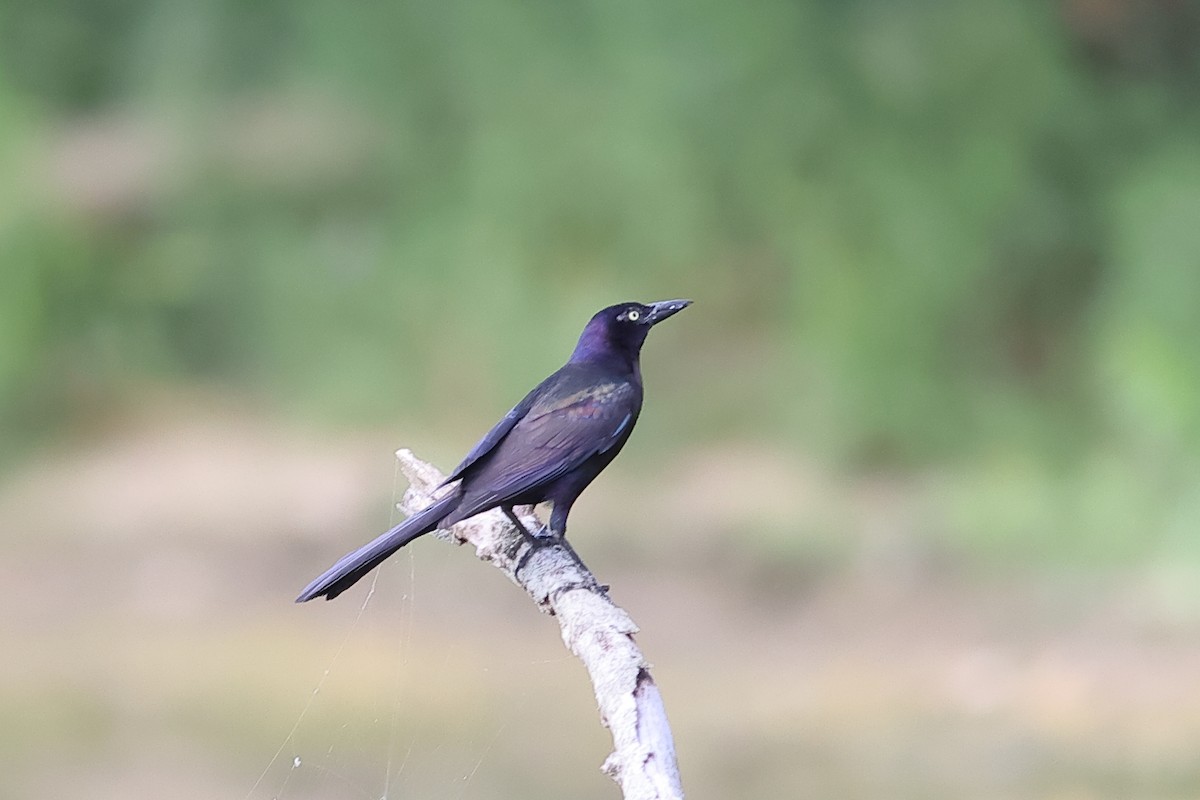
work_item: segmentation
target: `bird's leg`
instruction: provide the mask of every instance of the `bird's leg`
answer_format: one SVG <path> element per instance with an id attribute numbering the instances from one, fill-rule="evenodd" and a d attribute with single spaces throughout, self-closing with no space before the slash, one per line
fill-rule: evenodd
<path id="1" fill-rule="evenodd" d="M 558 500 L 553 501 L 553 508 L 550 519 L 549 528 L 549 535 L 553 536 L 561 541 L 565 542 L 565 538 L 567 523 L 567 519 L 573 502 Z"/>
<path id="2" fill-rule="evenodd" d="M 582 565 L 582 561 L 566 538 L 566 523 L 572 502 L 554 501 L 549 527 L 548 535 L 554 538 L 559 545 L 566 549 L 577 562 Z"/>
<path id="3" fill-rule="evenodd" d="M 522 532 L 526 539 L 535 542 L 544 541 L 549 536 L 541 530 L 534 532 L 529 530 L 521 519 L 516 514 L 513 506 L 503 506 L 502 510 L 511 522 Z"/>
<path id="4" fill-rule="evenodd" d="M 517 569 L 518 573 L 524 562 L 532 553 L 534 548 L 538 548 L 551 544 L 556 544 L 566 549 L 577 562 L 582 563 L 580 558 L 573 548 L 565 538 L 565 517 L 569 507 L 565 509 L 563 514 L 559 516 L 557 504 L 551 518 L 551 525 L 540 528 L 537 532 L 530 531 L 521 519 L 517 516 L 513 507 L 509 506 L 502 507 L 502 511 L 524 536 L 531 546 Z"/>
<path id="5" fill-rule="evenodd" d="M 503 512 L 517 529 L 521 531 L 527 538 L 531 538 L 532 534 L 528 530 L 522 520 L 517 516 L 513 507 L 509 506 L 503 506 L 502 509 Z"/>
<path id="6" fill-rule="evenodd" d="M 542 547 L 551 542 L 552 538 L 547 534 L 540 531 L 536 533 L 530 531 L 516 513 L 512 506 L 503 506 L 502 510 L 507 517 L 522 534 L 529 546 L 521 557 L 514 571 L 517 575 L 521 572 L 529 558 Z"/>

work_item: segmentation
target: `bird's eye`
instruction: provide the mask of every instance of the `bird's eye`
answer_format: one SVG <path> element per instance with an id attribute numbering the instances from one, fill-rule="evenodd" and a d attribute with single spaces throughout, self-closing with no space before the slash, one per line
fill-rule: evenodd
<path id="1" fill-rule="evenodd" d="M 631 321 L 637 321 L 641 316 L 640 312 L 636 309 L 630 309 L 627 313 L 627 318 Z"/>

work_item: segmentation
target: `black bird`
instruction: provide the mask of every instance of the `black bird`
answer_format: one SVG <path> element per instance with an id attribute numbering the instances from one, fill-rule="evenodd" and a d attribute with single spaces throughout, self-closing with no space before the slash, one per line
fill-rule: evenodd
<path id="1" fill-rule="evenodd" d="M 640 351 L 651 327 L 691 304 L 690 300 L 668 300 L 645 305 L 633 302 L 611 306 L 596 313 L 587 324 L 567 364 L 539 384 L 478 442 L 442 485 L 459 482 L 451 493 L 340 560 L 303 590 L 296 602 L 304 602 L 320 596 L 333 599 L 406 544 L 436 529 L 443 529 L 479 513 L 500 507 L 526 535 L 564 537 L 570 508 L 581 493 L 616 456 L 630 436 L 643 404 L 643 387 L 639 361 Z M 512 507 L 550 501 L 553 505 L 548 532 L 527 532 Z"/>

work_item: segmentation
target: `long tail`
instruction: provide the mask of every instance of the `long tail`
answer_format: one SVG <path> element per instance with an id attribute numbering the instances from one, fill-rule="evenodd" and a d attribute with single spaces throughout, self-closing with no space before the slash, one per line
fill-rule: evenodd
<path id="1" fill-rule="evenodd" d="M 359 580 L 400 548 L 419 537 L 436 529 L 443 518 L 447 516 L 461 498 L 460 492 L 456 491 L 425 509 L 413 515 L 367 544 L 341 558 L 324 573 L 307 586 L 297 598 L 296 602 L 305 602 L 320 596 L 325 596 L 327 600 L 332 600 Z"/>

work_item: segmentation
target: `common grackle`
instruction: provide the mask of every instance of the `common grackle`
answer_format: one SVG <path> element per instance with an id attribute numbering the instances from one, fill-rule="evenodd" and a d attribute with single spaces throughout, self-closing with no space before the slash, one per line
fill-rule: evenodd
<path id="1" fill-rule="evenodd" d="M 628 440 L 643 405 L 643 388 L 639 360 L 640 350 L 651 327 L 689 305 L 691 300 L 669 300 L 646 305 L 632 302 L 611 306 L 596 313 L 586 325 L 568 362 L 536 387 L 482 438 L 442 485 L 459 482 L 449 494 L 338 561 L 300 593 L 297 603 L 323 596 L 332 600 L 403 546 L 421 536 L 499 506 L 526 535 L 564 537 L 570 508 L 584 489 L 610 463 Z M 548 502 L 553 504 L 548 532 L 527 532 L 512 507 Z"/>

